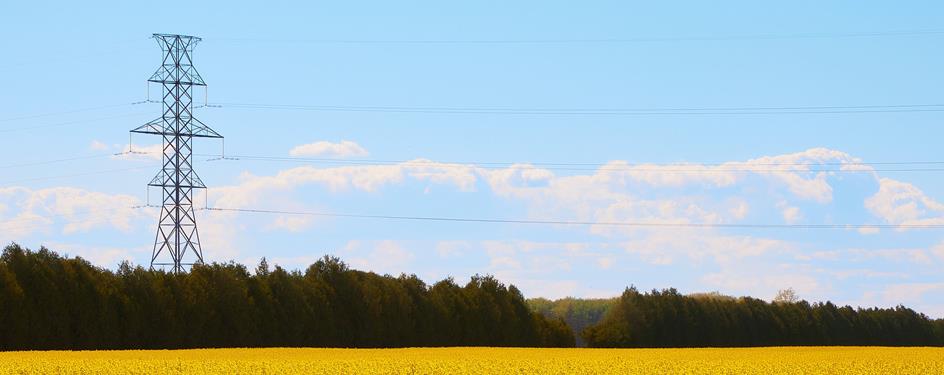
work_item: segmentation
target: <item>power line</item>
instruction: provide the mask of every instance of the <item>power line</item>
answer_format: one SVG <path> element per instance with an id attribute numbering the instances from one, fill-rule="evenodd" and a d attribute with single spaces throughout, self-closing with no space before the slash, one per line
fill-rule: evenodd
<path id="1" fill-rule="evenodd" d="M 940 36 L 944 30 L 931 29 L 918 30 L 877 31 L 825 33 L 761 34 L 722 35 L 708 36 L 659 36 L 624 38 L 538 39 L 282 39 L 260 38 L 218 38 L 214 41 L 236 43 L 274 43 L 323 44 L 380 45 L 511 45 L 532 44 L 539 45 L 543 44 L 554 45 L 581 44 L 620 44 L 666 42 L 740 41 L 764 40 L 863 38 L 888 37 Z"/>
<path id="2" fill-rule="evenodd" d="M 607 162 L 565 162 L 501 161 L 446 160 L 442 161 L 411 159 L 366 159 L 320 158 L 250 154 L 227 154 L 223 160 L 220 154 L 194 153 L 195 156 L 217 158 L 212 161 L 227 160 L 293 162 L 309 163 L 368 165 L 396 165 L 401 164 L 446 166 L 453 165 L 457 167 L 476 166 L 492 166 L 505 168 L 517 165 L 525 165 L 539 167 L 605 167 Z M 692 162 L 637 162 L 616 169 L 628 169 L 639 170 L 639 166 L 650 167 L 699 167 L 750 166 L 752 171 L 757 170 L 752 167 L 781 167 L 794 166 L 798 167 L 837 166 L 857 167 L 866 166 L 929 166 L 944 165 L 944 161 L 934 160 L 919 160 L 917 161 L 885 161 L 867 162 L 863 161 L 821 162 Z M 87 155 L 79 155 L 54 159 L 27 161 L 17 164 L 0 165 L 1 169 L 50 164 L 72 161 L 128 155 L 161 155 L 161 152 L 154 152 L 133 150 L 116 153 L 106 153 Z M 797 171 L 794 169 L 786 169 L 783 171 Z M 596 170 L 599 168 L 589 168 L 586 170 Z"/>
<path id="3" fill-rule="evenodd" d="M 145 168 L 153 168 L 155 165 L 147 165 L 145 166 L 141 166 L 126 168 L 86 172 L 71 174 L 51 176 L 40 177 L 6 181 L 0 182 L 0 185 L 7 185 L 15 183 L 30 182 L 50 180 L 57 179 L 88 176 L 95 175 L 114 173 L 131 171 L 144 169 Z"/>
<path id="4" fill-rule="evenodd" d="M 119 115 L 83 120 L 78 120 L 54 123 L 13 128 L 0 129 L 0 133 L 6 133 L 19 131 L 32 130 L 46 128 L 63 126 L 84 123 L 130 117 L 142 116 L 145 113 L 132 113 L 130 114 Z"/>
<path id="5" fill-rule="evenodd" d="M 874 162 L 780 162 L 750 163 L 750 167 L 743 165 L 748 162 L 707 163 L 703 162 L 672 162 L 668 163 L 640 162 L 624 166 L 614 166 L 603 163 L 551 162 L 513 162 L 413 160 L 316 158 L 250 155 L 229 155 L 224 158 L 217 154 L 195 154 L 196 156 L 217 158 L 207 161 L 235 161 L 295 162 L 309 164 L 370 166 L 374 165 L 431 166 L 438 168 L 463 168 L 506 169 L 518 165 L 523 165 L 551 170 L 576 171 L 627 171 L 650 172 L 748 172 L 831 172 L 848 173 L 889 172 L 944 172 L 944 168 L 915 168 L 846 170 L 836 169 L 764 169 L 755 167 L 810 167 L 825 166 L 854 167 L 877 166 L 933 166 L 944 165 L 944 161 L 896 161 Z M 16 164 L 0 165 L 0 169 L 7 169 L 112 157 L 130 154 L 139 155 L 157 155 L 161 153 L 142 151 L 126 151 L 119 153 L 107 153 L 23 162 Z M 674 167 L 723 167 L 733 166 L 727 169 L 695 170 L 678 169 Z M 41 179 L 51 179 L 60 177 L 44 177 Z M 114 170 L 96 173 L 110 173 Z M 741 165 L 742 169 L 733 168 Z"/>
<path id="6" fill-rule="evenodd" d="M 905 113 L 944 112 L 944 104 L 859 105 L 853 106 L 793 106 L 771 107 L 691 107 L 615 108 L 524 108 L 502 107 L 466 107 L 394 106 L 353 106 L 331 105 L 308 105 L 294 104 L 217 102 L 206 106 L 210 108 L 227 108 L 343 112 L 384 113 L 460 114 L 493 115 L 581 116 L 706 116 L 751 115 L 828 114 Z"/>
<path id="7" fill-rule="evenodd" d="M 929 161 L 868 163 L 860 162 L 837 163 L 833 162 L 817 163 L 764 163 L 750 164 L 742 162 L 705 164 L 689 163 L 645 163 L 630 165 L 614 165 L 586 163 L 558 163 L 500 162 L 452 161 L 400 160 L 371 160 L 308 158 L 269 156 L 237 155 L 226 156 L 228 160 L 246 161 L 289 162 L 338 166 L 396 166 L 464 169 L 476 168 L 485 169 L 507 169 L 516 166 L 540 167 L 539 169 L 562 171 L 620 171 L 650 173 L 696 173 L 700 174 L 723 173 L 770 173 L 781 172 L 814 173 L 824 172 L 831 173 L 911 172 L 943 172 L 944 168 L 939 167 L 911 168 L 858 168 L 854 169 L 794 168 L 770 169 L 775 166 L 790 167 L 812 167 L 825 166 L 858 167 L 877 165 L 944 165 L 942 161 Z M 210 154 L 197 154 L 201 156 L 218 156 Z"/>
<path id="8" fill-rule="evenodd" d="M 26 66 L 43 65 L 53 63 L 57 63 L 65 61 L 73 62 L 77 60 L 82 60 L 90 58 L 98 58 L 123 52 L 127 49 L 126 44 L 135 43 L 140 39 L 127 39 L 108 43 L 108 45 L 115 46 L 119 46 L 106 49 L 101 49 L 97 50 L 93 49 L 83 48 L 79 54 L 65 54 L 61 53 L 51 56 L 40 56 L 36 59 L 12 61 L 13 62 L 1 66 L 4 68 L 16 68 Z M 131 47 L 135 49 L 140 47 Z"/>
<path id="9" fill-rule="evenodd" d="M 370 219 L 419 221 L 518 224 L 553 225 L 565 225 L 588 226 L 593 225 L 631 227 L 680 228 L 736 228 L 759 229 L 944 229 L 944 224 L 901 224 L 897 225 L 887 224 L 734 224 L 712 223 L 678 223 L 656 222 L 603 222 L 581 221 L 546 220 L 504 219 L 452 217 L 420 216 L 376 215 L 298 211 L 291 211 L 260 209 L 239 208 L 207 207 L 206 210 L 213 211 L 272 214 Z"/>
<path id="10" fill-rule="evenodd" d="M 227 156 L 231 157 L 251 160 L 256 159 L 268 159 L 294 161 L 331 162 L 344 163 L 375 163 L 382 164 L 387 163 L 392 164 L 410 162 L 436 164 L 440 163 L 457 164 L 496 165 L 505 166 L 524 163 L 536 166 L 599 166 L 606 163 L 547 162 L 498 162 L 476 161 L 428 161 L 406 160 L 376 159 L 350 159 L 328 158 L 289 157 L 281 156 L 251 155 L 237 154 Z M 881 162 L 775 162 L 751 163 L 751 165 L 762 166 L 814 166 L 821 165 L 844 166 L 905 165 L 944 165 L 944 161 L 883 161 Z M 670 162 L 666 163 L 652 162 L 637 162 L 636 165 L 659 166 L 722 166 L 747 162 Z M 195 155 L 211 157 L 220 155 L 214 154 L 197 154 Z"/>
<path id="11" fill-rule="evenodd" d="M 2 119 L 0 119 L 0 122 L 6 122 L 53 116 L 83 112 L 105 109 L 128 106 L 135 103 L 124 103 L 122 104 L 117 104 L 98 106 L 81 108 L 55 112 L 50 112 L 38 114 L 27 115 Z"/>
<path id="12" fill-rule="evenodd" d="M 126 206 L 106 208 L 99 208 L 79 212 L 51 214 L 40 218 L 32 217 L 2 221 L 0 221 L 0 228 L 10 231 L 19 230 L 24 230 L 36 228 L 54 224 L 55 223 L 39 223 L 26 225 L 15 227 L 7 227 L 6 225 L 13 223 L 34 221 L 44 219 L 71 216 L 87 216 L 99 213 L 110 212 L 127 209 L 140 209 L 154 207 L 147 205 L 136 205 L 132 206 Z M 74 224 L 89 220 L 86 218 L 84 219 L 68 220 L 60 223 L 65 224 Z"/>
<path id="13" fill-rule="evenodd" d="M 43 165 L 53 164 L 67 162 L 71 161 L 86 160 L 114 156 L 115 154 L 107 153 L 109 154 L 101 154 L 81 156 L 47 160 L 39 161 L 28 162 L 24 162 L 19 164 L 0 165 L 0 169 L 6 169 L 24 167 Z"/>

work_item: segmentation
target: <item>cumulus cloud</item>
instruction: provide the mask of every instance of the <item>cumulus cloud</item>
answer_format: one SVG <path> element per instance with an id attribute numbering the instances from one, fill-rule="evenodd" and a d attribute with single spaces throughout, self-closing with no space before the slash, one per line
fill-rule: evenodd
<path id="1" fill-rule="evenodd" d="M 627 253 L 638 255 L 643 261 L 656 265 L 665 265 L 672 264 L 680 259 L 695 263 L 701 263 L 707 260 L 722 266 L 736 264 L 747 258 L 758 257 L 775 253 L 790 253 L 795 249 L 789 242 L 778 240 L 746 236 L 724 235 L 702 230 L 657 230 L 619 244 Z"/>
<path id="2" fill-rule="evenodd" d="M 308 184 L 321 185 L 333 192 L 354 191 L 375 192 L 386 186 L 415 181 L 442 186 L 450 186 L 466 192 L 475 191 L 479 181 L 484 182 L 496 196 L 528 202 L 535 217 L 568 218 L 591 221 L 634 221 L 668 223 L 725 223 L 743 219 L 749 210 L 749 204 L 735 195 L 719 202 L 716 197 L 678 195 L 656 199 L 635 192 L 639 184 L 659 188 L 698 184 L 716 187 L 727 187 L 744 180 L 745 176 L 751 174 L 768 177 L 775 186 L 781 186 L 798 198 L 824 203 L 832 200 L 832 187 L 828 182 L 829 173 L 815 171 L 815 166 L 840 164 L 843 168 L 862 169 L 859 160 L 839 151 L 824 149 L 811 149 L 799 153 L 763 157 L 743 162 L 733 162 L 714 165 L 632 165 L 624 161 L 615 161 L 602 166 L 592 174 L 557 175 L 550 170 L 525 163 L 498 169 L 484 168 L 469 164 L 441 163 L 426 159 L 416 159 L 396 164 L 345 166 L 318 168 L 311 166 L 291 168 L 270 176 L 260 176 L 244 173 L 238 184 L 214 189 L 217 204 L 236 207 L 254 204 L 267 194 L 291 190 Z M 351 149 L 351 145 L 316 142 L 304 152 Z M 800 220 L 799 207 L 783 206 L 783 217 L 787 222 Z M 606 233 L 614 228 L 601 227 L 593 229 L 598 233 Z"/>
<path id="3" fill-rule="evenodd" d="M 920 265 L 932 265 L 932 260 L 931 256 L 942 244 L 929 250 L 924 248 L 847 248 L 796 254 L 794 259 L 806 261 L 841 261 L 845 263 L 859 263 L 876 260 L 880 260 L 881 264 L 908 263 L 913 266 Z"/>
<path id="4" fill-rule="evenodd" d="M 726 291 L 733 294 L 754 296 L 759 297 L 768 296 L 771 300 L 777 291 L 786 288 L 793 288 L 801 298 L 816 301 L 818 296 L 822 295 L 826 286 L 815 276 L 792 269 L 788 266 L 783 266 L 773 271 L 769 269 L 728 269 L 723 272 L 710 273 L 703 276 L 702 281 L 708 286 Z"/>
<path id="5" fill-rule="evenodd" d="M 108 145 L 98 140 L 93 140 L 90 145 L 89 147 L 91 150 L 98 151 L 106 151 L 110 148 L 109 147 Z"/>
<path id="6" fill-rule="evenodd" d="M 932 252 L 939 260 L 944 261 L 944 242 L 942 242 L 932 247 Z"/>
<path id="7" fill-rule="evenodd" d="M 319 141 L 294 147 L 289 152 L 290 156 L 301 157 L 310 157 L 314 156 L 323 157 L 341 158 L 348 157 L 363 157 L 369 155 L 368 151 L 363 147 L 352 141 L 343 140 L 338 143 L 334 143 L 326 141 Z"/>
<path id="8" fill-rule="evenodd" d="M 578 220 L 599 221 L 631 221 L 657 223 L 727 223 L 745 218 L 750 207 L 742 198 L 735 196 L 724 199 L 679 193 L 663 198 L 647 197 L 640 192 L 645 187 L 665 189 L 695 186 L 714 188 L 727 188 L 746 181 L 752 175 L 766 179 L 774 187 L 781 187 L 796 198 L 824 204 L 832 201 L 833 188 L 828 181 L 835 172 L 823 171 L 829 169 L 856 170 L 866 172 L 873 170 L 845 152 L 816 148 L 801 152 L 712 165 L 690 163 L 665 165 L 643 164 L 633 165 L 626 161 L 613 161 L 597 169 L 594 173 L 558 176 L 550 171 L 527 164 L 517 164 L 501 170 L 479 170 L 479 174 L 497 196 L 529 201 L 535 214 L 550 217 L 570 217 Z M 783 201 L 780 208 L 784 219 L 791 224 L 801 219 L 800 208 Z M 601 234 L 626 229 L 601 226 L 593 229 Z"/>
<path id="9" fill-rule="evenodd" d="M 879 183 L 879 190 L 865 201 L 865 207 L 874 215 L 890 224 L 903 225 L 923 225 L 944 224 L 944 204 L 932 199 L 914 185 L 888 178 L 880 178 Z"/>
<path id="10" fill-rule="evenodd" d="M 20 238 L 37 231 L 49 231 L 58 223 L 63 234 L 71 234 L 104 228 L 111 228 L 123 231 L 131 231 L 134 220 L 144 217 L 148 210 L 135 209 L 131 207 L 140 204 L 137 198 L 128 195 L 103 193 L 68 187 L 56 187 L 35 190 L 23 187 L 0 188 L 0 201 L 6 208 L 4 215 L 0 220 L 0 232 L 14 238 Z"/>
<path id="11" fill-rule="evenodd" d="M 314 220 L 311 216 L 289 215 L 279 215 L 272 223 L 267 226 L 268 229 L 273 230 L 284 230 L 290 232 L 300 232 L 308 228 Z"/>
<path id="12" fill-rule="evenodd" d="M 414 258 L 414 254 L 397 241 L 391 240 L 369 241 L 358 241 L 353 247 L 348 246 L 348 251 L 357 254 L 353 257 L 349 258 L 349 262 L 353 268 L 384 274 L 389 274 L 396 275 L 401 273 L 405 273 Z"/>
<path id="13" fill-rule="evenodd" d="M 619 180 L 624 183 L 635 182 L 655 187 L 677 187 L 695 184 L 714 187 L 727 187 L 742 181 L 748 176 L 753 175 L 762 176 L 786 187 L 791 193 L 800 198 L 825 203 L 832 201 L 832 189 L 827 180 L 832 172 L 825 172 L 825 167 L 838 165 L 839 170 L 868 172 L 874 170 L 869 166 L 861 164 L 861 160 L 843 152 L 824 148 L 814 148 L 802 152 L 771 156 L 765 156 L 745 161 L 738 161 L 715 164 L 679 163 L 670 165 L 640 164 L 633 165 L 626 161 L 613 161 L 599 168 L 597 175 L 603 174 L 607 175 L 607 180 Z"/>
<path id="14" fill-rule="evenodd" d="M 443 258 L 457 257 L 461 256 L 472 248 L 472 245 L 467 241 L 438 241 L 435 246 L 436 253 Z"/>
<path id="15" fill-rule="evenodd" d="M 944 291 L 944 283 L 940 282 L 908 282 L 902 283 L 890 284 L 879 290 L 875 291 L 871 290 L 864 292 L 861 300 L 856 302 L 860 306 L 881 306 L 890 307 L 900 305 L 908 306 L 926 314 L 934 318 L 939 318 L 944 317 L 944 305 L 940 304 L 940 297 Z"/>
<path id="16" fill-rule="evenodd" d="M 438 163 L 423 159 L 418 159 L 397 164 L 387 165 L 347 166 L 339 167 L 319 168 L 311 166 L 304 166 L 288 169 L 271 176 L 258 176 L 245 172 L 240 177 L 240 182 L 234 185 L 218 187 L 211 190 L 211 194 L 216 206 L 225 207 L 245 207 L 254 205 L 275 193 L 290 191 L 308 185 L 320 185 L 333 192 L 355 191 L 374 192 L 385 186 L 399 184 L 408 179 L 442 185 L 451 185 L 462 191 L 473 191 L 476 180 L 473 167 L 461 165 Z"/>
<path id="17" fill-rule="evenodd" d="M 802 217 L 799 208 L 794 206 L 789 205 L 786 201 L 782 201 L 777 204 L 777 206 L 781 211 L 782 216 L 785 222 L 789 224 L 793 224 L 799 221 Z"/>
<path id="18" fill-rule="evenodd" d="M 110 268 L 116 268 L 123 261 L 131 261 L 142 256 L 150 255 L 152 248 L 143 246 L 129 247 L 103 246 L 99 246 L 83 244 L 51 241 L 42 243 L 42 245 L 54 251 L 64 253 L 70 256 L 78 256 L 89 261 L 93 264 Z"/>

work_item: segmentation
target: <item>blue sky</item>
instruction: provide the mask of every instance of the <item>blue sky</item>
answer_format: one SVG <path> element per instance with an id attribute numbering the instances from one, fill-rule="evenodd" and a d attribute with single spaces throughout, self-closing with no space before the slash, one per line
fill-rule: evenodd
<path id="1" fill-rule="evenodd" d="M 843 2 L 797 1 L 774 6 L 755 2 L 466 2 L 344 2 L 329 3 L 177 3 L 181 16 L 128 2 L 86 4 L 17 2 L 2 5 L 0 28 L 6 35 L 0 101 L 0 240 L 35 247 L 43 245 L 111 268 L 124 258 L 146 265 L 157 217 L 154 210 L 122 208 L 146 202 L 145 185 L 158 169 L 148 156 L 110 157 L 128 147 L 128 130 L 158 116 L 157 104 L 129 104 L 146 98 L 146 80 L 161 60 L 150 33 L 188 33 L 205 39 L 195 50 L 195 64 L 209 85 L 208 100 L 223 107 L 200 109 L 198 117 L 225 136 L 230 154 L 360 160 L 354 165 L 248 160 L 207 162 L 208 156 L 197 156 L 196 169 L 209 187 L 210 206 L 339 213 L 512 219 L 740 224 L 944 224 L 944 179 L 938 171 L 885 171 L 936 165 L 851 165 L 858 162 L 941 161 L 941 112 L 642 116 L 314 111 L 239 108 L 225 103 L 472 108 L 693 108 L 940 104 L 943 32 L 858 36 L 841 35 L 909 31 L 939 31 L 944 9 L 937 2 Z M 290 268 L 301 268 L 326 253 L 338 255 L 357 268 L 386 273 L 415 273 L 429 281 L 488 272 L 519 286 L 528 296 L 613 296 L 631 283 L 643 289 L 675 287 L 684 292 L 712 291 L 769 298 L 780 288 L 794 287 L 803 298 L 857 305 L 907 305 L 943 318 L 944 234 L 939 230 L 692 229 L 392 221 L 200 211 L 198 217 L 207 260 L 254 264 L 263 256 Z M 501 41 L 621 39 L 620 43 L 342 43 L 337 41 Z M 219 153 L 219 142 L 197 141 L 198 154 Z M 549 168 L 540 163 L 587 163 L 605 167 Z M 136 135 L 131 141 L 142 151 L 158 139 Z M 16 167 L 12 165 L 86 156 L 81 160 Z M 859 169 L 855 172 L 819 173 L 802 169 Z M 101 106 L 110 107 L 55 115 L 51 113 Z M 674 169 L 663 163 L 691 163 Z M 372 160 L 412 161 L 390 164 Z"/>

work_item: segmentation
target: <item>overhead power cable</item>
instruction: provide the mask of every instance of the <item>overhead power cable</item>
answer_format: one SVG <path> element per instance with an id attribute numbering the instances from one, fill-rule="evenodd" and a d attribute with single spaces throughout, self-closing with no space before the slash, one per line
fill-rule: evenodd
<path id="1" fill-rule="evenodd" d="M 909 229 L 944 229 L 944 225 L 934 224 L 901 224 L 897 225 L 889 224 L 746 224 L 650 222 L 646 221 L 634 222 L 604 221 L 599 222 L 589 221 L 545 220 L 511 219 L 420 216 L 379 215 L 353 214 L 324 212 L 292 211 L 245 208 L 215 207 L 206 207 L 205 210 L 211 211 L 290 215 L 391 220 L 453 222 L 476 223 L 523 224 L 548 225 L 607 226 L 657 228 L 735 228 L 758 229 Z"/>
<path id="2" fill-rule="evenodd" d="M 0 129 L 0 133 L 5 133 L 46 128 L 63 126 L 84 123 L 123 118 L 139 116 L 145 115 L 145 113 L 131 113 L 129 114 L 118 115 L 82 120 L 77 120 L 46 124 L 34 125 L 12 128 Z"/>
<path id="3" fill-rule="evenodd" d="M 24 167 L 53 164 L 73 161 L 94 159 L 107 157 L 114 156 L 111 152 L 106 154 L 100 154 L 80 156 L 46 160 L 38 161 L 25 162 L 14 164 L 0 165 L 0 169 L 6 169 Z"/>
<path id="4" fill-rule="evenodd" d="M 129 106 L 135 103 L 123 103 L 121 104 L 116 104 L 81 108 L 69 110 L 28 115 L 23 116 L 0 119 L 0 122 L 4 122 L 24 120 L 45 117 L 55 116 L 67 114 L 71 114 L 90 111 Z"/>
<path id="5" fill-rule="evenodd" d="M 739 172 L 805 172 L 812 173 L 823 172 L 854 173 L 885 172 L 937 172 L 944 171 L 944 165 L 944 161 L 896 161 L 874 162 L 739 162 L 717 163 L 683 162 L 664 163 L 642 162 L 625 165 L 611 165 L 603 163 L 551 162 L 510 162 L 407 160 L 375 159 L 346 159 L 245 155 L 193 154 L 202 157 L 210 157 L 209 161 L 246 161 L 283 162 L 332 166 L 375 166 L 394 165 L 410 167 L 505 169 L 516 167 L 525 168 L 536 167 L 541 169 L 567 171 L 626 171 L 662 173 L 716 173 Z M 0 170 L 112 157 L 124 155 L 157 155 L 161 153 L 142 151 L 126 151 L 119 153 L 107 153 L 22 162 L 14 164 L 0 165 Z M 821 167 L 852 167 L 857 169 L 827 169 Z M 58 178 L 54 176 L 27 180 L 25 181 Z M 95 173 L 108 173 L 127 170 L 119 169 Z M 710 169 L 685 169 L 698 167 Z M 886 167 L 902 166 L 896 169 Z"/>
<path id="6" fill-rule="evenodd" d="M 408 162 L 436 164 L 463 164 L 508 166 L 516 164 L 527 164 L 535 166 L 600 166 L 606 163 L 568 162 L 519 162 L 471 161 L 467 160 L 455 161 L 430 161 L 382 159 L 357 159 L 296 157 L 292 156 L 252 155 L 234 154 L 226 157 L 230 157 L 251 160 L 266 160 L 271 159 L 276 160 L 297 161 L 352 163 L 398 164 Z M 751 166 L 818 166 L 822 165 L 839 166 L 865 166 L 888 165 L 944 165 L 944 161 L 894 161 L 864 162 L 859 161 L 855 162 L 750 162 Z M 634 165 L 659 166 L 722 166 L 749 162 L 635 162 Z M 219 156 L 218 154 L 196 154 L 194 155 L 210 157 Z"/>
<path id="7" fill-rule="evenodd" d="M 217 102 L 206 106 L 210 108 L 227 108 L 341 112 L 388 113 L 457 114 L 496 115 L 574 116 L 707 116 L 752 115 L 828 114 L 885 113 L 903 113 L 944 112 L 944 104 L 911 104 L 836 106 L 724 107 L 674 107 L 630 108 L 535 108 L 452 106 L 435 107 L 431 106 L 359 106 L 337 105 L 317 105 L 261 103 Z"/>
<path id="8" fill-rule="evenodd" d="M 541 169 L 560 171 L 600 171 L 656 173 L 697 173 L 701 174 L 722 173 L 769 173 L 782 172 L 805 173 L 861 173 L 884 172 L 943 172 L 944 168 L 935 166 L 944 165 L 944 162 L 937 161 L 891 162 L 873 163 L 857 162 L 839 163 L 835 162 L 813 163 L 756 163 L 742 162 L 702 164 L 694 163 L 642 163 L 623 165 L 584 163 L 556 163 L 449 161 L 416 160 L 338 159 L 243 155 L 227 155 L 226 159 L 242 161 L 285 162 L 333 166 L 383 166 L 428 167 L 438 169 L 467 169 L 471 168 L 490 169 L 505 169 L 516 167 L 524 169 L 534 167 Z M 927 167 L 873 168 L 874 165 L 926 166 Z M 222 159 L 217 155 L 209 154 L 196 154 L 200 156 L 218 156 L 214 161 Z M 851 169 L 824 168 L 830 166 Z"/>
<path id="9" fill-rule="evenodd" d="M 103 170 L 78 173 L 61 175 L 39 177 L 14 180 L 0 182 L 0 186 L 4 185 L 8 185 L 16 183 L 29 182 L 41 181 L 66 178 L 81 177 L 95 175 L 114 173 L 131 171 L 144 169 L 147 168 L 154 168 L 156 165 L 149 165 L 126 168 Z"/>
<path id="10" fill-rule="evenodd" d="M 0 221 L 0 229 L 7 231 L 15 231 L 28 230 L 55 224 L 50 222 L 34 223 L 18 226 L 8 226 L 8 225 L 21 222 L 32 222 L 61 217 L 72 217 L 76 216 L 83 217 L 57 222 L 60 224 L 71 224 L 80 223 L 88 220 L 87 216 L 102 213 L 128 209 L 140 209 L 154 207 L 149 205 L 132 205 L 134 206 L 105 207 L 77 212 L 51 214 L 40 217 L 30 217 Z"/>
<path id="11" fill-rule="evenodd" d="M 761 40 L 822 39 L 858 38 L 941 36 L 944 30 L 930 29 L 917 30 L 868 31 L 860 32 L 839 32 L 764 34 L 664 36 L 654 36 L 619 38 L 575 38 L 571 39 L 561 38 L 529 39 L 290 39 L 256 38 L 214 38 L 215 42 L 244 43 L 274 43 L 323 44 L 380 45 L 513 45 L 532 44 L 539 45 L 544 44 L 555 45 L 578 44 L 620 44 L 666 42 L 742 41 Z"/>

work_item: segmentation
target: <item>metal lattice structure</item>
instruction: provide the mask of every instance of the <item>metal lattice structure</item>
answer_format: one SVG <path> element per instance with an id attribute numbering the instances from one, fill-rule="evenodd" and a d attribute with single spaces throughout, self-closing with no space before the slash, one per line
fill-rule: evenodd
<path id="1" fill-rule="evenodd" d="M 193 137 L 214 138 L 224 138 L 193 116 L 193 86 L 207 86 L 193 65 L 192 58 L 193 47 L 202 39 L 193 36 L 166 34 L 154 34 L 153 38 L 157 41 L 163 52 L 163 63 L 147 82 L 162 85 L 162 116 L 134 129 L 132 133 L 161 135 L 163 139 L 162 170 L 148 183 L 149 187 L 159 187 L 162 191 L 162 201 L 159 222 L 151 260 L 151 268 L 158 266 L 172 266 L 172 272 L 183 272 L 185 267 L 204 262 L 197 226 L 193 202 L 193 190 L 207 188 L 191 167 Z M 164 253 L 170 254 L 171 262 L 162 262 L 157 259 Z"/>

